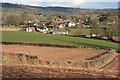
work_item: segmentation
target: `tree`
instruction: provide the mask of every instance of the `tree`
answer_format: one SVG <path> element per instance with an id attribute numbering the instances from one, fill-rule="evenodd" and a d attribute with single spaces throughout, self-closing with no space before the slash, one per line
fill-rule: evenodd
<path id="1" fill-rule="evenodd" d="M 22 21 L 20 16 L 14 15 L 10 15 L 6 17 L 6 23 L 9 27 L 9 25 L 13 25 L 17 26 L 21 24 L 21 20 Z"/>
<path id="2" fill-rule="evenodd" d="M 101 27 L 99 26 L 95 27 L 91 30 L 92 34 L 100 35 L 98 36 L 102 38 L 103 37 L 107 37 L 107 39 L 112 40 L 113 40 L 113 37 L 118 36 L 118 26 L 116 25 L 106 25 L 106 27 Z"/>
<path id="3" fill-rule="evenodd" d="M 108 26 L 103 29 L 104 33 L 104 36 L 108 38 L 109 40 L 113 40 L 114 35 L 115 36 L 118 36 L 118 27 L 116 26 L 111 25 L 109 26 Z"/>
<path id="4" fill-rule="evenodd" d="M 99 35 L 97 36 L 102 38 L 103 37 L 107 37 L 107 39 L 112 40 L 114 39 L 112 38 L 118 36 L 118 32 L 119 34 L 118 29 L 118 21 L 116 18 L 117 21 L 114 20 L 113 16 L 112 16 L 109 14 L 102 14 L 97 17 L 99 17 L 97 21 L 97 19 L 93 20 L 92 19 L 91 26 L 94 28 L 91 29 L 91 33 L 94 34 Z M 117 23 L 112 23 L 115 21 Z M 104 18 L 107 17 L 106 19 Z"/>
<path id="5" fill-rule="evenodd" d="M 102 22 L 106 20 L 107 20 L 108 16 L 108 14 L 102 14 L 97 17 L 99 17 L 99 21 Z"/>

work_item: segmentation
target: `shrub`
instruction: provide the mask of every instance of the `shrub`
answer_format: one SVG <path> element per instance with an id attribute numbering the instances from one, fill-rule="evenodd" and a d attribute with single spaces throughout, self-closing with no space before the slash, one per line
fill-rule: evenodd
<path id="1" fill-rule="evenodd" d="M 68 64 L 71 64 L 73 62 L 69 61 L 68 60 Z"/>
<path id="2" fill-rule="evenodd" d="M 102 59 L 102 65 L 104 63 L 104 59 Z"/>
<path id="3" fill-rule="evenodd" d="M 48 61 L 45 62 L 48 64 L 50 64 L 50 62 Z"/>
<path id="4" fill-rule="evenodd" d="M 23 53 L 19 53 L 19 56 L 23 56 L 24 54 Z"/>
<path id="5" fill-rule="evenodd" d="M 94 61 L 90 61 L 90 66 L 94 66 L 94 62 L 93 64 Z"/>
<path id="6" fill-rule="evenodd" d="M 37 56 L 33 56 L 34 59 L 37 59 L 39 57 Z"/>
<path id="7" fill-rule="evenodd" d="M 88 62 L 86 62 L 86 68 L 88 68 Z"/>
<path id="8" fill-rule="evenodd" d="M 33 56 L 30 56 L 30 58 L 33 58 Z"/>
<path id="9" fill-rule="evenodd" d="M 28 57 L 28 55 L 24 55 L 27 57 Z"/>

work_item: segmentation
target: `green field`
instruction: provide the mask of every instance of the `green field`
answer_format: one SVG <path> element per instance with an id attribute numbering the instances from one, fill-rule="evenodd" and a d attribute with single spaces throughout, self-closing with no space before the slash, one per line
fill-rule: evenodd
<path id="1" fill-rule="evenodd" d="M 118 49 L 118 44 L 116 43 L 106 41 L 100 40 L 89 39 L 85 38 L 73 37 L 58 35 L 44 34 L 39 33 L 27 32 L 22 32 L 2 31 L 2 40 L 6 42 L 25 42 L 38 43 L 42 43 L 57 44 L 71 45 L 80 46 L 91 46 L 103 48 L 113 48 Z"/>
<path id="2" fill-rule="evenodd" d="M 87 28 L 78 28 L 76 29 L 70 29 L 70 35 L 87 35 L 91 34 L 91 30 L 90 32 L 91 29 Z"/>

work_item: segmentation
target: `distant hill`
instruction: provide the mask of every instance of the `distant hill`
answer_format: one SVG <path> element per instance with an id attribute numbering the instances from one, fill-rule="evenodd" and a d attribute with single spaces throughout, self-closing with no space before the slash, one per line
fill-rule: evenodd
<path id="1" fill-rule="evenodd" d="M 86 14 L 101 13 L 107 12 L 113 9 L 89 9 L 77 8 L 63 7 L 47 7 L 33 6 L 25 5 L 17 4 L 5 3 L 0 3 L 1 4 L 2 4 L 3 12 L 3 13 L 7 13 L 7 15 L 9 11 L 9 14 L 15 14 L 26 13 L 30 13 L 37 14 L 44 13 L 45 14 L 49 12 L 49 13 L 60 12 L 66 13 L 71 14 L 69 13 L 76 14 Z"/>

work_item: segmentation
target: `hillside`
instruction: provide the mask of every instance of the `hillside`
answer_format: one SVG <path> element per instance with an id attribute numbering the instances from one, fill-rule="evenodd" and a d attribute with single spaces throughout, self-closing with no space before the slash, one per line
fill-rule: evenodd
<path id="1" fill-rule="evenodd" d="M 26 13 L 41 14 L 43 14 L 41 13 L 47 14 L 49 11 L 51 14 L 55 12 L 61 12 L 66 13 L 69 14 L 67 13 L 78 14 L 90 14 L 97 13 L 95 14 L 100 13 L 102 13 L 107 12 L 113 10 L 111 9 L 89 9 L 77 8 L 63 7 L 45 7 L 33 6 L 25 5 L 17 4 L 5 3 L 0 3 L 1 4 L 2 4 L 3 12 L 4 15 L 9 14 L 13 14 L 11 13 L 15 14 Z"/>

